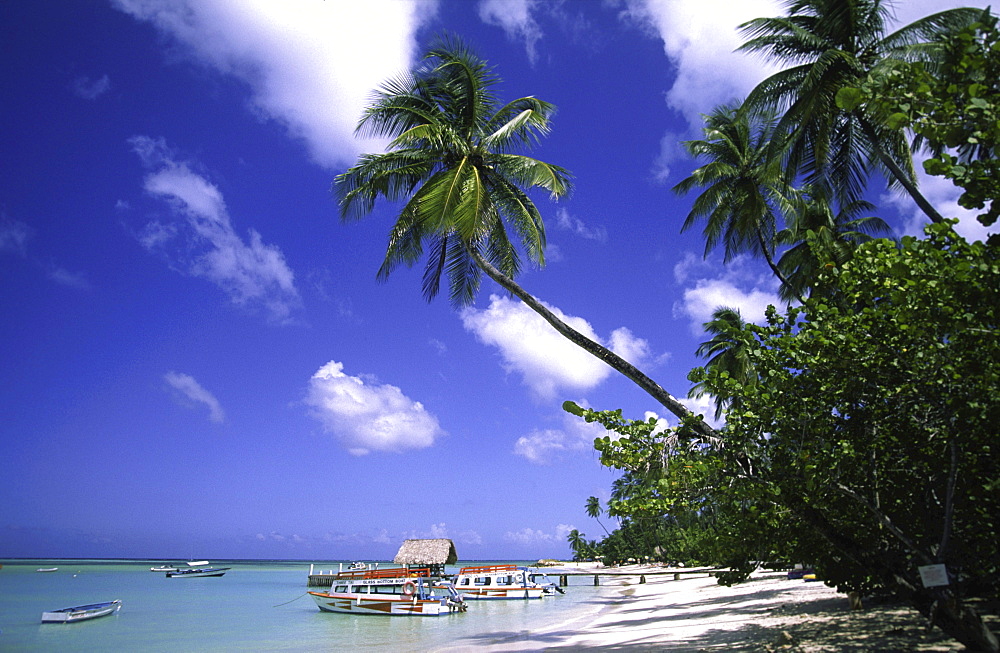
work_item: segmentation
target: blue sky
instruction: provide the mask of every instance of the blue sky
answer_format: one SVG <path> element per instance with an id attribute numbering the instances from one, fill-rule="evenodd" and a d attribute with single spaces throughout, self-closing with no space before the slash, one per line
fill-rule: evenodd
<path id="1" fill-rule="evenodd" d="M 355 139 L 353 127 L 373 88 L 411 66 L 434 36 L 445 30 L 460 35 L 497 68 L 504 100 L 531 94 L 558 105 L 552 131 L 533 153 L 574 173 L 575 193 L 559 203 L 537 198 L 548 228 L 547 267 L 525 271 L 520 283 L 584 331 L 621 352 L 678 397 L 686 395 L 702 324 L 719 304 L 739 307 L 752 320 L 776 299 L 776 282 L 758 262 L 707 257 L 698 231 L 679 232 L 692 200 L 670 191 L 694 166 L 678 143 L 698 135 L 699 115 L 746 92 L 772 70 L 763 61 L 734 53 L 739 21 L 782 13 L 777 3 L 761 0 L 407 1 L 96 0 L 67 3 L 0 2 L 3 66 L 0 70 L 0 356 L 0 557 L 391 558 L 405 537 L 452 537 L 463 560 L 568 556 L 565 534 L 574 527 L 595 539 L 604 531 L 583 509 L 588 495 L 607 500 L 614 474 L 600 466 L 590 444 L 597 432 L 560 410 L 565 399 L 636 417 L 663 413 L 641 390 L 558 337 L 523 307 L 486 282 L 476 305 L 462 311 L 420 298 L 420 266 L 376 283 L 394 207 L 381 204 L 364 222 L 342 224 L 329 188 L 333 177 L 380 143 Z M 920 219 L 909 200 L 885 194 L 875 181 L 872 198 L 898 233 L 919 233 Z M 929 178 L 924 191 L 946 214 L 958 215 L 953 187 Z M 903 23 L 956 3 L 924 0 L 899 3 Z M 982 235 L 967 218 L 961 227 L 969 237 Z"/>

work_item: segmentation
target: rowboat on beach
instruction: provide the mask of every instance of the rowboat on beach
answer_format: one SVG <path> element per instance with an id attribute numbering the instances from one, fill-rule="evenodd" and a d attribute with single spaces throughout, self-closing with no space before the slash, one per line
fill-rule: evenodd
<path id="1" fill-rule="evenodd" d="M 429 568 L 412 569 L 398 568 L 348 571 L 340 572 L 333 578 L 330 590 L 323 592 L 308 591 L 321 611 L 351 614 L 393 615 L 404 616 L 434 616 L 465 611 L 466 605 L 463 598 L 450 584 L 432 587 Z"/>
<path id="2" fill-rule="evenodd" d="M 96 618 L 108 615 L 117 612 L 121 607 L 122 603 L 121 599 L 107 602 L 64 608 L 59 610 L 43 612 L 40 620 L 44 623 L 72 623 Z"/>
<path id="3" fill-rule="evenodd" d="M 552 583 L 539 583 L 533 579 L 538 573 L 516 565 L 488 565 L 484 566 L 462 567 L 451 584 L 468 599 L 476 600 L 491 599 L 535 599 L 555 593 L 557 587 Z"/>
<path id="4" fill-rule="evenodd" d="M 165 572 L 166 577 L 171 578 L 183 577 L 187 578 L 194 577 L 222 577 L 230 568 L 196 567 L 198 568 L 180 569 Z"/>

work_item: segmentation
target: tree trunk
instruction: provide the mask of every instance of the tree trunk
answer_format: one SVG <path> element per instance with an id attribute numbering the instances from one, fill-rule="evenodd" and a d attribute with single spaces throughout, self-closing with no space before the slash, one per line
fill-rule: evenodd
<path id="1" fill-rule="evenodd" d="M 466 245 L 466 249 L 478 265 L 488 276 L 538 314 L 562 335 L 632 381 L 679 419 L 704 437 L 716 441 L 720 441 L 720 434 L 655 382 L 633 365 L 612 351 L 575 330 L 560 319 L 537 299 L 522 288 L 514 281 L 502 273 L 481 256 L 474 248 Z"/>
<path id="2" fill-rule="evenodd" d="M 935 223 L 940 223 L 944 221 L 944 217 L 940 214 L 920 192 L 915 183 L 891 157 L 880 144 L 870 124 L 864 118 L 859 116 L 859 121 L 865 134 L 874 148 L 881 163 L 886 167 L 897 182 L 901 185 L 930 220 Z"/>

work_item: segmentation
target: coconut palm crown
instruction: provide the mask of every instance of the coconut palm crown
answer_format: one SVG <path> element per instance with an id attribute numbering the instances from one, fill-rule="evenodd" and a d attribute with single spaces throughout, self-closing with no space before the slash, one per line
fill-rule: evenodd
<path id="1" fill-rule="evenodd" d="M 522 268 L 521 250 L 533 264 L 544 265 L 545 231 L 541 215 L 526 192 L 534 187 L 544 188 L 555 199 L 570 191 L 570 175 L 565 169 L 518 153 L 547 133 L 555 106 L 533 97 L 523 97 L 501 105 L 491 89 L 500 81 L 491 68 L 458 39 L 443 37 L 431 48 L 417 69 L 382 85 L 356 127 L 359 133 L 392 138 L 385 153 L 366 155 L 333 181 L 345 221 L 369 215 L 379 197 L 404 204 L 389 234 L 388 250 L 376 278 L 384 281 L 399 264 L 412 265 L 428 252 L 422 288 L 428 302 L 439 293 L 442 276 L 448 275 L 451 302 L 458 307 L 473 303 L 479 287 L 482 271 L 476 259 L 486 260 L 506 276 L 514 279 Z"/>

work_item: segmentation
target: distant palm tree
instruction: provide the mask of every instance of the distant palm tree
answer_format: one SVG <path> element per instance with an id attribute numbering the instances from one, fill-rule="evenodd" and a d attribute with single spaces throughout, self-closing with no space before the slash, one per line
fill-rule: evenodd
<path id="1" fill-rule="evenodd" d="M 789 286 L 774 260 L 775 236 L 779 216 L 788 208 L 789 189 L 779 159 L 772 156 L 771 146 L 777 137 L 774 131 L 775 119 L 765 116 L 751 122 L 749 115 L 732 106 L 721 106 L 705 117 L 704 139 L 684 142 L 686 148 L 696 159 L 707 159 L 706 163 L 692 172 L 690 176 L 675 185 L 673 191 L 686 194 L 695 188 L 702 188 L 683 224 L 682 232 L 702 220 L 706 255 L 721 244 L 724 248 L 724 261 L 728 262 L 736 255 L 744 253 L 763 257 L 783 286 Z"/>
<path id="2" fill-rule="evenodd" d="M 587 499 L 586 507 L 586 511 L 589 516 L 596 519 L 608 536 L 610 534 L 599 518 L 603 513 L 603 509 L 598 498 L 594 496 L 592 496 Z"/>
<path id="3" fill-rule="evenodd" d="M 820 191 L 815 193 L 808 189 L 800 197 L 798 210 L 792 214 L 789 226 L 777 234 L 776 239 L 779 243 L 790 246 L 779 259 L 778 264 L 786 276 L 792 289 L 800 296 L 806 294 L 813 295 L 819 292 L 825 292 L 818 284 L 819 271 L 828 264 L 839 267 L 849 260 L 860 244 L 872 239 L 874 235 L 889 233 L 890 229 L 887 223 L 880 218 L 871 216 L 863 217 L 861 213 L 874 210 L 874 206 L 866 201 L 860 200 L 850 203 L 836 213 Z M 780 291 L 787 300 L 789 290 L 783 287 Z"/>
<path id="4" fill-rule="evenodd" d="M 707 358 L 706 369 L 725 373 L 745 386 L 752 386 L 757 384 L 757 376 L 750 358 L 746 342 L 740 335 L 747 326 L 738 309 L 719 307 L 712 313 L 712 319 L 704 324 L 705 330 L 712 337 L 699 345 L 696 354 L 703 358 Z M 726 408 L 736 401 L 735 397 L 724 395 L 715 395 L 715 418 L 719 419 Z M 700 397 L 713 392 L 701 381 L 690 390 L 689 397 Z"/>
<path id="5" fill-rule="evenodd" d="M 575 528 L 568 533 L 567 539 L 570 546 L 574 553 L 574 560 L 578 560 L 587 557 L 587 542 L 585 539 L 585 534 L 581 533 Z"/>
<path id="6" fill-rule="evenodd" d="M 902 186 L 933 221 L 940 222 L 943 218 L 920 193 L 915 182 L 910 151 L 902 131 L 891 129 L 866 114 L 863 106 L 850 113 L 838 108 L 835 95 L 844 86 L 856 86 L 891 62 L 921 60 L 933 64 L 942 53 L 936 37 L 976 21 L 983 10 L 962 7 L 930 15 L 887 35 L 886 28 L 891 15 L 891 0 L 785 0 L 785 16 L 754 19 L 740 26 L 749 39 L 738 49 L 759 54 L 790 66 L 765 79 L 748 95 L 743 109 L 760 114 L 782 113 L 774 132 L 788 141 L 776 141 L 774 149 L 786 153 L 790 178 L 804 173 L 806 183 L 826 186 L 838 204 L 848 204 L 860 198 L 872 169 L 880 166 L 888 179 Z"/>
<path id="7" fill-rule="evenodd" d="M 715 430 L 694 416 L 683 404 L 624 358 L 573 329 L 514 281 L 521 268 L 519 249 L 512 240 L 509 228 L 529 260 L 538 265 L 544 264 L 545 228 L 540 214 L 527 194 L 527 188 L 543 188 L 554 198 L 566 195 L 570 188 L 569 173 L 562 168 L 512 151 L 530 145 L 547 132 L 554 106 L 533 97 L 522 97 L 501 106 L 491 89 L 499 80 L 490 67 L 460 41 L 444 39 L 430 49 L 417 71 L 385 83 L 359 122 L 358 131 L 392 138 L 386 153 L 363 155 L 357 164 L 335 178 L 334 187 L 339 196 L 343 219 L 358 219 L 371 213 L 378 198 L 402 202 L 402 207 L 390 232 L 387 252 L 376 277 L 383 281 L 401 264 L 411 266 L 427 253 L 423 279 L 423 295 L 428 301 L 438 294 L 443 276 L 449 277 L 450 299 L 456 307 L 473 303 L 483 272 L 547 321 L 559 333 L 634 382 L 676 416 L 689 419 L 701 435 L 716 436 Z"/>

